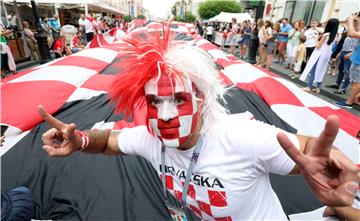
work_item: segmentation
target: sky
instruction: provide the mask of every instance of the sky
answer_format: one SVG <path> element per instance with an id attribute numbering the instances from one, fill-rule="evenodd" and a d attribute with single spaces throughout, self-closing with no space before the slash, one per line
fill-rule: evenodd
<path id="1" fill-rule="evenodd" d="M 171 8 L 174 4 L 177 1 L 175 0 L 143 0 L 143 7 L 149 11 L 151 15 L 162 18 L 167 18 L 171 13 Z"/>

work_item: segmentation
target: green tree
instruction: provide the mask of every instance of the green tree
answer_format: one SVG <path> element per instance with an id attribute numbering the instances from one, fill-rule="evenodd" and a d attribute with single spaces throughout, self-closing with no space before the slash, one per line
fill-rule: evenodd
<path id="1" fill-rule="evenodd" d="M 176 21 L 182 21 L 182 19 L 178 16 L 174 16 L 173 20 Z"/>
<path id="2" fill-rule="evenodd" d="M 185 22 L 195 22 L 196 21 L 196 17 L 192 14 L 190 12 L 186 12 L 185 15 Z"/>
<path id="3" fill-rule="evenodd" d="M 124 15 L 123 18 L 126 22 L 130 22 L 134 19 L 132 17 L 128 15 Z"/>
<path id="4" fill-rule="evenodd" d="M 145 19 L 146 18 L 145 15 L 139 14 L 137 17 L 137 19 Z"/>
<path id="5" fill-rule="evenodd" d="M 185 17 L 186 18 L 181 19 L 180 16 L 174 16 L 174 20 L 173 18 L 174 21 L 185 22 L 194 22 L 196 21 L 196 17 L 192 14 L 190 12 L 186 12 Z"/>
<path id="6" fill-rule="evenodd" d="M 240 4 L 232 0 L 217 0 L 211 1 L 213 0 L 209 0 L 207 1 L 199 4 L 198 13 L 201 19 L 209 19 L 217 15 L 221 12 L 240 13 L 242 9 L 241 8 Z"/>

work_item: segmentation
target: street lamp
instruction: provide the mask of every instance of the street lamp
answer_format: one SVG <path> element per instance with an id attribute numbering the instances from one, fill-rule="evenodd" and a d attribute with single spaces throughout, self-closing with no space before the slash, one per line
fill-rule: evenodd
<path id="1" fill-rule="evenodd" d="M 128 2 L 129 16 L 130 18 L 131 16 L 131 2 L 129 0 Z"/>
<path id="2" fill-rule="evenodd" d="M 37 32 L 35 36 L 36 40 L 37 40 L 39 52 L 41 57 L 40 63 L 45 63 L 49 61 L 50 59 L 50 53 L 48 44 L 47 40 L 47 36 L 44 31 L 39 21 L 39 17 L 37 11 L 36 5 L 34 0 L 31 0 L 31 3 L 32 9 L 35 19 L 36 30 Z"/>

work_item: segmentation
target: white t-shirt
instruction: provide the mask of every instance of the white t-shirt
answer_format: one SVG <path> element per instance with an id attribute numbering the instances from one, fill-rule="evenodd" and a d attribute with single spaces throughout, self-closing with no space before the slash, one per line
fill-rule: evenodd
<path id="1" fill-rule="evenodd" d="M 213 27 L 212 26 L 208 26 L 206 27 L 207 35 L 213 35 Z"/>
<path id="2" fill-rule="evenodd" d="M 85 19 L 82 24 L 85 28 L 85 33 L 89 33 L 94 31 L 94 26 L 92 22 L 88 19 Z"/>
<path id="3" fill-rule="evenodd" d="M 319 36 L 319 35 L 318 31 L 311 28 L 307 30 L 306 30 L 304 34 L 306 38 L 305 45 L 305 47 L 315 47 L 316 45 L 317 39 Z"/>
<path id="4" fill-rule="evenodd" d="M 266 31 L 264 27 L 262 27 L 261 29 L 260 27 L 258 34 L 259 42 L 262 44 L 264 44 L 266 41 L 264 34 L 264 31 Z"/>
<path id="5" fill-rule="evenodd" d="M 257 220 L 261 219 L 272 220 L 286 219 L 286 216 L 277 197 L 270 184 L 269 172 L 286 175 L 294 168 L 295 164 L 287 155 L 277 141 L 276 134 L 280 129 L 255 120 L 243 119 L 228 115 L 214 129 L 214 133 L 209 136 L 205 136 L 198 160 L 193 172 L 186 202 L 188 207 L 192 209 L 199 217 L 205 220 L 213 220 L 227 217 L 233 220 Z M 134 128 L 123 129 L 118 138 L 118 145 L 123 153 L 142 156 L 151 163 L 160 176 L 161 154 L 161 143 L 159 139 L 151 135 L 145 126 L 139 126 Z M 180 200 L 186 173 L 194 148 L 183 151 L 178 149 L 166 148 L 165 164 L 167 188 L 176 198 Z M 292 134 L 288 134 L 294 145 L 299 146 L 298 138 Z"/>

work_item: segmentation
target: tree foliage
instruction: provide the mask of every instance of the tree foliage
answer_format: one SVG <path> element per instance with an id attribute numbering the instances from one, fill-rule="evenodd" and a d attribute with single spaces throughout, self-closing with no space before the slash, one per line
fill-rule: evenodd
<path id="1" fill-rule="evenodd" d="M 196 17 L 191 13 L 190 12 L 186 12 L 185 15 L 185 22 L 195 22 L 196 21 Z"/>
<path id="2" fill-rule="evenodd" d="M 209 0 L 207 1 L 199 4 L 198 13 L 201 19 L 208 19 L 213 17 L 217 15 L 221 12 L 239 13 L 241 12 L 241 8 L 240 4 L 232 0 Z"/>
<path id="3" fill-rule="evenodd" d="M 124 15 L 123 18 L 126 22 L 130 22 L 134 19 L 132 17 L 128 15 Z"/>
<path id="4" fill-rule="evenodd" d="M 174 21 L 187 22 L 194 22 L 196 21 L 196 17 L 192 14 L 190 12 L 186 12 L 185 15 L 185 16 L 182 20 L 182 18 L 179 17 L 181 16 L 176 16 L 174 17 Z"/>
<path id="5" fill-rule="evenodd" d="M 144 15 L 140 14 L 136 17 L 139 19 L 145 19 L 147 17 Z"/>

